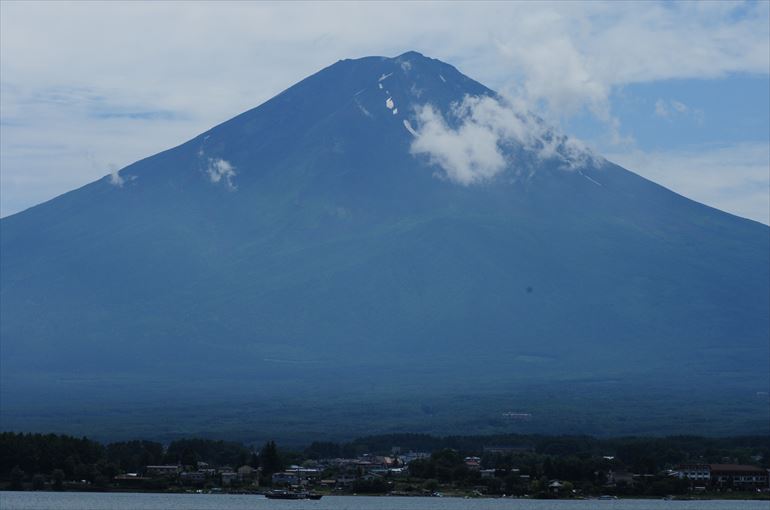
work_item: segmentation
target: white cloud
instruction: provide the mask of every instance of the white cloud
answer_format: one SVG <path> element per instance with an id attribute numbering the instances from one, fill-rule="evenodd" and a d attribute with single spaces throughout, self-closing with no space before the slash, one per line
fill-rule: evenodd
<path id="1" fill-rule="evenodd" d="M 675 117 L 690 117 L 694 119 L 699 123 L 703 123 L 704 112 L 699 109 L 693 108 L 677 100 L 668 100 L 658 99 L 655 104 L 654 112 L 656 116 L 671 120 Z"/>
<path id="2" fill-rule="evenodd" d="M 223 182 L 228 189 L 233 190 L 238 189 L 233 183 L 233 179 L 236 174 L 234 166 L 226 160 L 219 158 L 208 158 L 208 164 L 206 171 L 212 183 L 216 183 Z"/>
<path id="3" fill-rule="evenodd" d="M 645 152 L 637 149 L 626 153 L 608 154 L 607 158 L 651 180 L 692 199 L 715 207 L 739 216 L 770 224 L 770 143 L 764 142 L 725 145 L 718 147 L 699 147 L 681 150 Z"/>
<path id="4" fill-rule="evenodd" d="M 538 43 L 522 45 L 518 37 L 514 43 L 497 42 L 499 50 L 519 77 L 514 95 L 521 95 L 534 105 L 541 100 L 546 102 L 548 111 L 556 112 L 560 115 L 571 115 L 586 106 L 598 116 L 606 119 L 609 115 L 609 86 L 590 70 L 587 56 L 581 53 L 570 38 L 564 35 L 543 37 L 539 32 L 546 28 L 537 26 L 527 28 Z"/>
<path id="5" fill-rule="evenodd" d="M 495 43 L 507 66 L 491 62 L 492 58 L 481 58 L 479 63 L 516 77 L 515 81 L 503 87 L 503 92 L 512 97 L 523 98 L 529 104 L 541 107 L 535 111 L 553 123 L 582 111 L 587 111 L 603 122 L 612 140 L 618 144 L 630 143 L 630 138 L 618 117 L 612 111 L 610 100 L 612 93 L 630 84 L 676 79 L 724 77 L 730 73 L 768 73 L 770 57 L 770 4 L 731 2 L 657 3 L 653 2 L 591 3 L 572 2 L 564 4 L 546 4 L 511 21 L 508 29 L 494 33 Z"/>
<path id="6" fill-rule="evenodd" d="M 465 120 L 457 130 L 448 126 L 440 112 L 436 110 L 430 105 L 426 105 L 417 111 L 418 127 L 418 136 L 412 141 L 411 150 L 413 154 L 427 154 L 431 161 L 443 169 L 447 178 L 455 182 L 466 185 L 486 180 L 496 175 L 504 169 L 506 163 L 498 145 L 499 135 L 489 126 L 470 120 Z"/>
<path id="7" fill-rule="evenodd" d="M 117 187 L 122 187 L 124 183 L 124 179 L 119 175 L 119 169 L 115 164 L 109 165 L 110 172 L 109 177 L 110 175 L 110 183 Z"/>
<path id="8" fill-rule="evenodd" d="M 658 99 L 655 104 L 655 115 L 660 117 L 667 118 L 670 114 L 666 102 L 661 99 Z"/>
<path id="9" fill-rule="evenodd" d="M 596 157 L 578 141 L 560 135 L 548 127 L 539 119 L 531 114 L 519 112 L 512 106 L 491 97 L 476 97 L 466 96 L 461 103 L 452 105 L 451 114 L 458 127 L 451 127 L 441 113 L 429 105 L 420 106 L 416 112 L 418 127 L 411 145 L 411 153 L 427 155 L 431 162 L 441 167 L 449 180 L 464 185 L 474 184 L 491 179 L 507 168 L 512 168 L 517 175 L 530 169 L 521 167 L 517 168 L 510 149 L 523 148 L 541 159 L 555 159 L 565 169 L 574 169 L 596 161 Z"/>
<path id="10" fill-rule="evenodd" d="M 680 113 L 685 113 L 689 111 L 689 108 L 684 104 L 678 101 L 672 99 L 671 104 L 671 105 L 674 109 L 675 110 Z"/>

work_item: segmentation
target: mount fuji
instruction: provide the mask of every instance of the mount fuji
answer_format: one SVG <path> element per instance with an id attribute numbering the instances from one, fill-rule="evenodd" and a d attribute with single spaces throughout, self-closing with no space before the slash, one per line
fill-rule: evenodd
<path id="1" fill-rule="evenodd" d="M 130 437 L 142 433 L 265 433 L 278 430 L 334 436 L 363 430 L 453 432 L 529 430 L 597 433 L 766 431 L 770 341 L 770 228 L 694 202 L 603 159 L 447 64 L 411 51 L 395 58 L 375 57 L 338 61 L 258 106 L 174 148 L 139 161 L 86 186 L 1 220 L 1 387 L 3 428 L 73 431 L 94 430 L 111 437 Z M 627 419 L 612 412 L 626 405 L 653 421 Z M 505 421 L 506 411 L 522 412 L 528 420 Z"/>

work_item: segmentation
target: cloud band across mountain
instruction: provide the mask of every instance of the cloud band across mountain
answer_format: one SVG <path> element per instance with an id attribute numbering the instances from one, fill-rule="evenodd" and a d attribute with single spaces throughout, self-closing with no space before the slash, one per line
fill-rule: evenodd
<path id="1" fill-rule="evenodd" d="M 519 148 L 541 160 L 555 159 L 563 169 L 574 169 L 597 162 L 598 158 L 594 155 L 577 140 L 557 134 L 534 115 L 518 112 L 513 106 L 493 97 L 464 96 L 462 102 L 453 104 L 448 118 L 430 104 L 419 106 L 416 113 L 418 127 L 411 148 L 412 154 L 427 156 L 431 162 L 442 169 L 444 177 L 458 184 L 467 185 L 479 183 L 493 178 L 508 168 L 512 168 L 517 176 L 532 170 L 513 155 Z"/>

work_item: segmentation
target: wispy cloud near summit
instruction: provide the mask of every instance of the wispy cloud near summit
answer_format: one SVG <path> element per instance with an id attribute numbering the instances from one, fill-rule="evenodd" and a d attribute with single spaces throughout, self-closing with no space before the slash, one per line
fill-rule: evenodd
<path id="1" fill-rule="evenodd" d="M 530 170 L 523 161 L 515 161 L 515 153 L 520 150 L 538 159 L 554 159 L 563 168 L 569 170 L 596 162 L 597 158 L 579 142 L 558 134 L 540 119 L 528 112 L 517 111 L 512 105 L 496 98 L 466 96 L 463 101 L 452 106 L 450 114 L 453 127 L 441 113 L 428 104 L 419 107 L 416 113 L 418 126 L 410 149 L 414 155 L 426 155 L 430 161 L 442 169 L 446 178 L 463 186 L 487 181 L 509 168 L 515 176 L 526 175 Z"/>

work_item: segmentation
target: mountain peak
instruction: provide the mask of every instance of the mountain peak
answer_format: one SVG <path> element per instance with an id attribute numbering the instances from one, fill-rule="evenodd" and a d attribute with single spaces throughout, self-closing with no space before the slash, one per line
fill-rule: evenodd
<path id="1" fill-rule="evenodd" d="M 428 58 L 422 54 L 418 52 L 413 50 L 409 50 L 394 58 L 399 59 L 401 59 L 413 57 Z"/>

